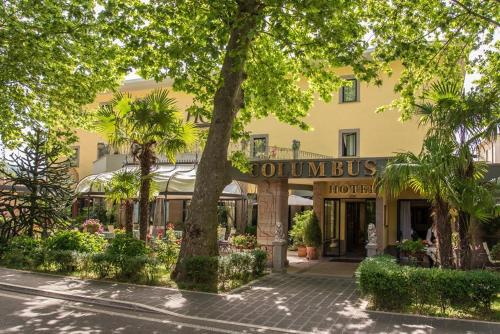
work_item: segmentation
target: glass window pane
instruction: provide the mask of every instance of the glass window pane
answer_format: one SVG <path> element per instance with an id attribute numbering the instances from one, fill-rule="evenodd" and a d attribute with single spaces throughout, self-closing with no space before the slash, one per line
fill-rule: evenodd
<path id="1" fill-rule="evenodd" d="M 349 84 L 343 87 L 342 90 L 342 102 L 353 102 L 357 100 L 357 80 L 355 79 L 349 79 Z"/>
<path id="2" fill-rule="evenodd" d="M 267 139 L 264 137 L 259 137 L 257 138 L 253 138 L 253 146 L 252 151 L 254 159 L 255 158 L 264 158 L 267 150 Z"/>
<path id="3" fill-rule="evenodd" d="M 342 154 L 344 155 L 342 156 L 356 156 L 356 133 L 344 133 L 342 136 L 343 143 L 342 144 L 343 150 Z"/>

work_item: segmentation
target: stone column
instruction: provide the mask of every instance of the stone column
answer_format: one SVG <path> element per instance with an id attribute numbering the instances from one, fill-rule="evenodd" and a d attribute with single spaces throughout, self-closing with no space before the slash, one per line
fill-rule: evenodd
<path id="1" fill-rule="evenodd" d="M 279 180 L 265 180 L 259 183 L 257 192 L 258 212 L 257 239 L 259 245 L 263 246 L 267 250 L 269 258 L 269 264 L 274 263 L 281 263 L 281 260 L 286 260 L 286 246 L 284 251 L 277 255 L 285 259 L 277 259 L 273 260 L 273 243 L 276 239 L 276 232 L 277 222 L 281 223 L 282 231 L 285 241 L 288 234 L 288 179 Z"/>

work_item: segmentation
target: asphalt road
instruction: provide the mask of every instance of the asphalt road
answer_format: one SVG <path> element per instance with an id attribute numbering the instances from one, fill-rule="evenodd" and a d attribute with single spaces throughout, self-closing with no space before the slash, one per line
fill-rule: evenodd
<path id="1" fill-rule="evenodd" d="M 72 333 L 85 334 L 108 333 L 131 333 L 135 334 L 140 333 L 194 333 L 198 334 L 207 333 L 241 333 L 238 330 L 211 328 L 202 324 L 192 324 L 169 320 L 167 316 L 158 314 L 134 312 L 126 310 L 95 306 L 49 298 L 0 291 L 0 333 Z"/>

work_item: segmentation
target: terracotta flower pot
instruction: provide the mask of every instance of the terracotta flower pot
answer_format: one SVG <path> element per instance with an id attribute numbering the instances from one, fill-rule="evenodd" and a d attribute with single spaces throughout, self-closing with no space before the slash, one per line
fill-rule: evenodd
<path id="1" fill-rule="evenodd" d="M 319 257 L 319 255 L 316 247 L 306 247 L 307 251 L 307 259 L 310 260 L 317 260 Z"/>
<path id="2" fill-rule="evenodd" d="M 305 246 L 298 246 L 297 251 L 298 258 L 299 257 L 306 257 L 307 255 L 307 250 Z"/>

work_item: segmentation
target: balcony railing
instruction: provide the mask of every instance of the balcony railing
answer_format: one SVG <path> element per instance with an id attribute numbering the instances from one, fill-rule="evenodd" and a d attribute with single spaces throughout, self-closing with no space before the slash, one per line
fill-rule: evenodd
<path id="1" fill-rule="evenodd" d="M 299 150 L 295 150 L 290 148 L 286 148 L 274 146 L 268 146 L 265 151 L 257 152 L 245 152 L 247 157 L 252 161 L 261 160 L 292 160 L 315 159 L 322 159 L 331 158 L 328 156 L 311 152 Z"/>
<path id="2" fill-rule="evenodd" d="M 247 146 L 243 146 L 240 144 L 231 144 L 228 150 L 228 157 L 232 155 L 233 153 L 238 151 L 243 153 L 250 161 L 275 160 L 290 160 L 325 159 L 332 158 L 331 156 L 300 150 L 295 150 L 291 148 L 286 148 L 274 146 L 268 146 L 261 152 L 254 152 Z M 176 164 L 194 164 L 200 161 L 201 156 L 201 152 L 186 152 L 177 155 L 176 160 Z M 160 156 L 156 162 L 160 164 L 171 164 L 172 162 L 168 158 Z M 126 163 L 134 163 L 132 159 L 128 157 Z"/>

